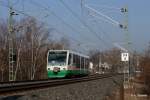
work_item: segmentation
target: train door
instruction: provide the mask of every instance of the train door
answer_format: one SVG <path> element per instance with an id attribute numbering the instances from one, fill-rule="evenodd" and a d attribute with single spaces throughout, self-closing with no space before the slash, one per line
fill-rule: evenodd
<path id="1" fill-rule="evenodd" d="M 72 66 L 73 64 L 73 55 L 74 54 L 70 53 L 68 55 L 68 62 L 67 66 Z"/>

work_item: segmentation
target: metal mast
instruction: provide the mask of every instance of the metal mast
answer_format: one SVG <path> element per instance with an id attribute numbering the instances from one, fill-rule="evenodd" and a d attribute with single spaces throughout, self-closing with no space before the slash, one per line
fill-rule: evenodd
<path id="1" fill-rule="evenodd" d="M 15 63 L 14 56 L 15 58 L 14 45 L 14 37 L 15 33 L 14 35 L 13 22 L 13 15 L 15 15 L 15 11 L 14 13 L 13 10 L 12 6 L 10 2 L 10 0 L 8 0 L 9 10 L 9 16 L 8 23 L 9 21 L 8 25 L 9 24 L 8 28 L 9 32 L 9 81 L 14 81 L 14 67 Z"/>
<path id="2" fill-rule="evenodd" d="M 124 29 L 125 33 L 125 43 L 126 45 L 125 46 L 128 51 L 126 52 L 131 53 L 130 48 L 131 44 L 129 31 L 128 24 L 128 8 L 126 7 L 122 8 L 121 7 L 121 12 L 124 13 L 125 19 L 124 25 L 119 27 L 122 27 Z M 125 74 L 126 77 L 124 78 L 128 78 L 128 83 L 130 79 L 131 69 L 130 62 L 131 64 L 130 60 L 131 62 L 130 57 L 130 53 L 129 55 L 129 60 L 126 64 L 125 70 L 126 70 L 128 74 L 127 73 L 127 77 Z"/>

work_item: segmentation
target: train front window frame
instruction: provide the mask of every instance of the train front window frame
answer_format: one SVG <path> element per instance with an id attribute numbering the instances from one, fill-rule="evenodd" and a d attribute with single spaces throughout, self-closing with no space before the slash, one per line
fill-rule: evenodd
<path id="1" fill-rule="evenodd" d="M 52 66 L 58 65 L 61 66 L 66 65 L 67 56 L 67 52 L 65 51 L 49 51 L 48 56 L 48 64 Z"/>

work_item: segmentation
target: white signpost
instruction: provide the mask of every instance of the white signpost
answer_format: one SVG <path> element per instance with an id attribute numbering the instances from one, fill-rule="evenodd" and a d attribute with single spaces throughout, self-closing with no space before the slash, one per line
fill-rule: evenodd
<path id="1" fill-rule="evenodd" d="M 121 53 L 121 61 L 129 61 L 129 53 Z"/>

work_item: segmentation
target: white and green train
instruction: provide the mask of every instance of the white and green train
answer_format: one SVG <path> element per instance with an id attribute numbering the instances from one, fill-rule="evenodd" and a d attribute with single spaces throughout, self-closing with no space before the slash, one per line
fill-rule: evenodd
<path id="1" fill-rule="evenodd" d="M 76 76 L 87 75 L 89 74 L 88 68 L 89 70 L 89 57 L 79 53 L 68 50 L 49 50 L 47 54 L 47 68 L 48 78 L 60 78 Z"/>

